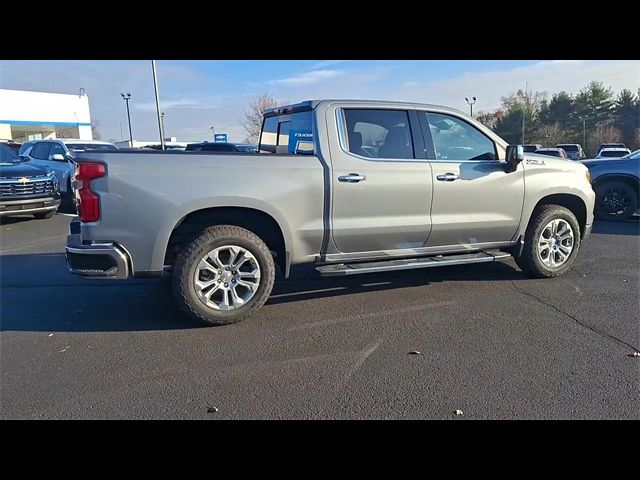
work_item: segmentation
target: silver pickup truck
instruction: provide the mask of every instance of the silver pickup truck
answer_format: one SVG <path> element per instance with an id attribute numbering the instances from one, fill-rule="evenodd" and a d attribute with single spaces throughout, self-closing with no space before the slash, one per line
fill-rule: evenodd
<path id="1" fill-rule="evenodd" d="M 80 216 L 71 223 L 66 258 L 72 274 L 92 278 L 158 277 L 170 271 L 174 296 L 182 309 L 197 320 L 211 325 L 230 324 L 248 317 L 265 303 L 272 289 L 277 272 L 285 279 L 307 271 L 324 277 L 495 261 L 512 256 L 522 270 L 535 277 L 553 277 L 568 271 L 593 224 L 594 196 L 587 168 L 580 163 L 522 152 L 522 146 L 509 146 L 486 127 L 458 110 L 438 106 L 396 102 L 326 100 L 305 102 L 266 111 L 257 153 L 107 151 L 79 153 L 73 182 Z"/>

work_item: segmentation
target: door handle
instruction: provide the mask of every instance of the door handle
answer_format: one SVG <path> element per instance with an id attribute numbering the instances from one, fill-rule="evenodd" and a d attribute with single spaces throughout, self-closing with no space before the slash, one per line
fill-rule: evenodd
<path id="1" fill-rule="evenodd" d="M 437 180 L 442 181 L 453 181 L 459 179 L 459 175 L 452 173 L 444 173 L 446 174 L 436 176 Z"/>
<path id="2" fill-rule="evenodd" d="M 340 182 L 355 183 L 366 180 L 366 176 L 358 174 L 359 173 L 350 173 L 350 174 L 337 177 Z"/>

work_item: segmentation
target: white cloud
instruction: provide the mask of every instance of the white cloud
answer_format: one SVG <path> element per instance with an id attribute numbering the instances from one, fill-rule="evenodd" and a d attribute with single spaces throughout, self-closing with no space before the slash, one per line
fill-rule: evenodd
<path id="1" fill-rule="evenodd" d="M 270 80 L 268 83 L 273 85 L 294 87 L 318 83 L 341 75 L 345 72 L 338 70 L 312 70 L 312 71 L 300 73 L 294 75 L 283 79 Z"/>
<path id="2" fill-rule="evenodd" d="M 161 109 L 166 110 L 176 108 L 208 109 L 213 108 L 219 108 L 219 105 L 207 99 L 181 99 L 177 100 L 161 100 Z M 151 102 L 134 103 L 133 107 L 139 110 L 156 112 L 156 105 L 155 100 Z"/>
<path id="3" fill-rule="evenodd" d="M 326 61 L 321 61 L 313 65 L 308 69 L 311 70 L 315 70 L 325 68 L 329 66 L 334 65 L 345 62 L 345 60 L 328 60 Z"/>

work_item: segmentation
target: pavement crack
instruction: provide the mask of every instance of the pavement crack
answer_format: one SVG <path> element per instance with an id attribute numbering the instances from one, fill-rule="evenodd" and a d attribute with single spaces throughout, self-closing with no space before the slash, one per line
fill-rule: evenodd
<path id="1" fill-rule="evenodd" d="M 545 301 L 539 297 L 529 292 L 523 291 L 517 286 L 513 280 L 509 283 L 511 283 L 514 289 L 520 294 L 534 299 L 538 302 L 553 309 L 562 315 L 569 318 L 582 328 L 603 337 L 610 339 L 617 343 L 633 349 L 633 351 L 640 351 L 640 349 L 633 345 L 617 337 L 596 329 L 586 324 L 576 317 L 562 310 L 553 304 Z"/>

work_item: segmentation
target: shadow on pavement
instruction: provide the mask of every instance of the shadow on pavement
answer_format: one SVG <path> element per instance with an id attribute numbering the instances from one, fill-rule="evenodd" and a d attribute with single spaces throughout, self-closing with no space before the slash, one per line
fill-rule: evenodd
<path id="1" fill-rule="evenodd" d="M 0 255 L 0 331 L 53 331 L 57 332 L 138 331 L 188 329 L 202 327 L 180 311 L 174 302 L 169 282 L 165 280 L 147 279 L 125 281 L 85 280 L 73 276 L 67 271 L 64 253 Z M 526 279 L 526 275 L 506 263 L 497 262 L 483 265 L 456 266 L 341 278 L 325 278 L 283 281 L 277 282 L 272 295 L 266 304 L 274 305 L 307 300 L 426 285 L 443 281 L 486 281 Z"/>
<path id="2" fill-rule="evenodd" d="M 366 292 L 372 292 L 424 286 L 437 282 L 450 281 L 494 281 L 523 280 L 528 279 L 527 275 L 508 264 L 499 261 L 491 263 L 474 265 L 462 265 L 391 272 L 380 274 L 355 275 L 350 277 L 340 278 L 322 278 L 303 280 L 282 281 L 276 284 L 267 305 L 295 302 L 305 300 L 356 294 Z"/>
<path id="3" fill-rule="evenodd" d="M 640 216 L 634 216 L 629 220 L 621 222 L 604 220 L 596 220 L 593 225 L 592 233 L 596 234 L 619 235 L 640 235 Z"/>

